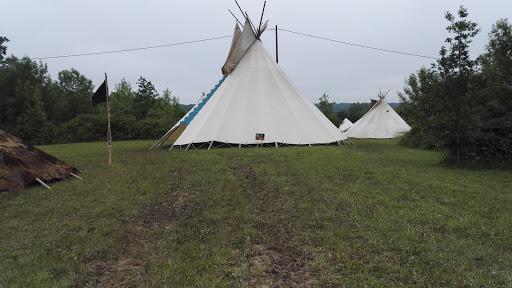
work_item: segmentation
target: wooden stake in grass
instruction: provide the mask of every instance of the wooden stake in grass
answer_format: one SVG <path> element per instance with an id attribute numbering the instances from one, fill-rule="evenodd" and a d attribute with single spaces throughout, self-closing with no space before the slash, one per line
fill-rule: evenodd
<path id="1" fill-rule="evenodd" d="M 84 179 L 80 177 L 73 173 L 70 173 L 70 175 L 78 179 L 82 180 Z"/>
<path id="2" fill-rule="evenodd" d="M 38 178 L 35 179 L 35 180 L 40 183 L 40 184 L 46 188 L 51 190 L 51 188 L 41 180 Z"/>

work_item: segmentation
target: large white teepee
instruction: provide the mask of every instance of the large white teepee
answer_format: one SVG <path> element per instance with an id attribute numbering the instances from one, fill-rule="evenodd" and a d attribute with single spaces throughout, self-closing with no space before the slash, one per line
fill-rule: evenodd
<path id="1" fill-rule="evenodd" d="M 262 144 L 275 146 L 284 145 L 308 145 L 338 143 L 348 138 L 322 114 L 297 88 L 287 77 L 272 57 L 266 50 L 256 35 L 260 35 L 261 31 L 254 32 L 247 18 L 243 30 L 236 28 L 228 58 L 222 69 L 224 76 L 216 87 L 207 95 L 200 99 L 199 103 L 153 146 L 158 146 L 168 139 L 175 140 L 172 148 L 204 147 L 208 148 L 226 145 L 233 147 Z"/>
<path id="2" fill-rule="evenodd" d="M 353 124 L 348 118 L 345 118 L 341 124 L 340 123 L 339 129 L 343 132 L 347 131 Z"/>
<path id="3" fill-rule="evenodd" d="M 365 138 L 386 139 L 399 137 L 411 129 L 409 125 L 395 112 L 385 99 L 386 94 L 379 93 L 379 99 L 364 116 L 354 123 L 345 133 L 350 138 Z"/>

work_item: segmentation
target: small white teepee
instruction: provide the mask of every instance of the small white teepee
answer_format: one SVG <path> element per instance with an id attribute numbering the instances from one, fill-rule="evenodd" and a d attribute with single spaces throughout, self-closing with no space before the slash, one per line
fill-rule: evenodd
<path id="1" fill-rule="evenodd" d="M 386 94 L 378 93 L 379 99 L 362 118 L 357 121 L 346 131 L 346 135 L 350 138 L 363 138 L 386 139 L 395 138 L 400 136 L 407 132 L 411 129 L 409 125 L 395 112 L 385 99 Z"/>
<path id="2" fill-rule="evenodd" d="M 339 129 L 343 132 L 347 131 L 353 124 L 348 118 L 345 118 L 339 127 Z"/>
<path id="3" fill-rule="evenodd" d="M 249 145 L 264 145 L 268 146 L 293 145 L 340 144 L 348 138 L 335 126 L 298 90 L 263 46 L 259 38 L 262 32 L 261 26 L 256 32 L 252 28 L 248 17 L 242 31 L 236 26 L 230 52 L 222 69 L 224 76 L 211 92 L 200 100 L 198 104 L 152 147 L 158 146 L 168 139 L 176 140 L 171 148 L 195 148 L 202 147 L 209 148 L 225 146 L 238 147 Z"/>

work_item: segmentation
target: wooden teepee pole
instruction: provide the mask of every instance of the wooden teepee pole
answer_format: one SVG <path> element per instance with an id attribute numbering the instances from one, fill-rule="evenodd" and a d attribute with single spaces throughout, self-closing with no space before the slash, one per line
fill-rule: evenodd
<path id="1" fill-rule="evenodd" d="M 275 34 L 276 50 L 276 63 L 278 63 L 278 28 L 276 24 L 275 29 Z"/>
<path id="2" fill-rule="evenodd" d="M 112 139 L 111 134 L 110 115 L 110 111 L 109 94 L 107 78 L 107 74 L 105 72 L 105 86 L 106 90 L 107 106 L 107 114 L 108 122 L 107 135 L 108 153 L 108 157 L 109 157 L 108 161 L 108 165 L 111 166 L 112 162 Z"/>
<path id="3" fill-rule="evenodd" d="M 34 179 L 38 182 L 44 187 L 51 190 L 51 187 L 50 187 L 41 180 L 38 178 Z"/>

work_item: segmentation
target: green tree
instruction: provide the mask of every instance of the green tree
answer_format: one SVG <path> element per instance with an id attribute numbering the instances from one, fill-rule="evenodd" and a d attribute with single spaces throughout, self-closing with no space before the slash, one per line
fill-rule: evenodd
<path id="1" fill-rule="evenodd" d="M 482 66 L 483 81 L 485 81 L 485 90 L 483 94 L 484 105 L 488 107 L 487 112 L 494 118 L 501 118 L 512 112 L 512 25 L 505 19 L 501 19 L 493 26 L 489 36 L 489 42 L 486 48 L 486 53 L 480 56 L 479 60 Z"/>
<path id="2" fill-rule="evenodd" d="M 138 89 L 135 93 L 135 115 L 138 120 L 144 119 L 155 103 L 158 96 L 158 94 L 153 84 L 141 76 L 137 81 Z"/>
<path id="3" fill-rule="evenodd" d="M 9 39 L 5 37 L 1 36 L 0 37 L 0 60 L 1 62 L 4 58 L 4 55 L 6 55 L 7 49 L 7 47 L 3 44 L 9 41 Z"/>
<path id="4" fill-rule="evenodd" d="M 346 118 L 348 118 L 348 112 L 344 110 L 339 110 L 341 111 L 336 112 L 336 116 L 337 116 L 339 122 L 342 123 L 342 121 Z"/>
<path id="5" fill-rule="evenodd" d="M 449 47 L 441 47 L 439 60 L 429 69 L 423 68 L 418 71 L 417 75 L 411 75 L 406 81 L 403 93 L 398 93 L 403 106 L 402 111 L 407 121 L 413 127 L 406 137 L 404 141 L 411 145 L 432 148 L 436 147 L 448 151 L 457 161 L 461 161 L 461 154 L 468 149 L 479 135 L 477 127 L 479 120 L 477 91 L 476 87 L 477 71 L 477 62 L 469 57 L 469 45 L 479 32 L 477 24 L 467 19 L 469 13 L 462 5 L 458 12 L 458 20 L 450 12 L 446 12 L 445 19 L 450 22 L 446 29 L 453 35 L 445 40 Z"/>
<path id="6" fill-rule="evenodd" d="M 148 113 L 147 116 L 148 119 L 152 119 L 158 123 L 158 127 L 154 128 L 158 131 L 157 135 L 160 135 L 164 133 L 185 115 L 186 113 L 183 108 L 180 107 L 178 97 L 171 96 L 171 92 L 167 87 L 163 92 L 162 97 L 157 98 L 154 105 Z"/>
<path id="7" fill-rule="evenodd" d="M 480 83 L 481 88 L 478 94 L 479 98 L 478 108 L 480 113 L 478 128 L 481 134 L 479 138 L 475 141 L 472 153 L 478 157 L 492 163 L 512 163 L 512 25 L 505 19 L 501 19 L 493 26 L 489 36 L 489 42 L 486 48 L 486 52 L 478 58 L 481 65 Z"/>
<path id="8" fill-rule="evenodd" d="M 459 21 L 450 12 L 446 12 L 445 17 L 450 23 L 447 27 L 447 31 L 454 34 L 453 38 L 449 37 L 444 41 L 449 44 L 449 48 L 442 47 L 440 53 L 441 58 L 438 60 L 436 69 L 441 81 L 432 94 L 434 98 L 431 102 L 433 110 L 433 115 L 430 119 L 435 137 L 441 148 L 445 149 L 460 162 L 462 150 L 467 148 L 477 135 L 475 130 L 478 120 L 474 112 L 475 102 L 471 84 L 475 74 L 476 61 L 471 59 L 469 55 L 469 45 L 480 30 L 477 28 L 477 24 L 467 19 L 468 15 L 467 9 L 461 6 L 458 12 Z"/>
<path id="9" fill-rule="evenodd" d="M 185 110 L 180 106 L 179 102 L 179 98 L 175 96 L 171 96 L 171 92 L 167 87 L 163 92 L 162 97 L 158 99 L 161 107 L 164 107 L 166 114 L 169 118 L 169 123 L 173 125 L 174 124 L 186 114 Z"/>
<path id="10" fill-rule="evenodd" d="M 328 95 L 324 93 L 319 99 L 318 109 L 325 115 L 328 116 L 331 112 L 332 114 L 333 107 L 335 103 L 333 102 L 329 102 L 329 95 Z"/>
<path id="11" fill-rule="evenodd" d="M 134 111 L 132 107 L 134 106 L 135 100 L 135 96 L 130 83 L 126 79 L 122 78 L 120 83 L 116 84 L 113 92 L 109 94 L 110 100 L 111 111 L 117 115 L 129 116 L 127 115 L 133 115 Z"/>
<path id="12" fill-rule="evenodd" d="M 351 104 L 347 112 L 347 117 L 350 121 L 354 123 L 367 113 L 370 108 L 370 104 L 368 103 L 360 103 L 359 102 Z"/>
<path id="13" fill-rule="evenodd" d="M 24 82 L 17 86 L 17 94 L 20 95 L 25 99 L 23 111 L 17 118 L 16 135 L 22 139 L 31 143 L 36 144 L 47 143 L 51 138 L 51 130 L 48 126 L 43 103 L 41 99 L 42 95 L 41 91 L 38 87 L 33 85 L 28 82 Z"/>
<path id="14" fill-rule="evenodd" d="M 404 87 L 404 92 L 397 92 L 401 102 L 399 108 L 394 110 L 411 126 L 411 130 L 403 138 L 402 142 L 413 147 L 419 147 L 427 149 L 431 149 L 436 148 L 438 142 L 430 120 L 434 115 L 434 105 L 436 92 L 434 91 L 440 82 L 439 76 L 434 69 L 429 69 L 422 67 L 416 74 L 412 74 L 406 79 Z"/>
<path id="15" fill-rule="evenodd" d="M 17 124 L 17 120 L 23 111 L 26 94 L 19 93 L 18 86 L 28 84 L 41 90 L 42 101 L 44 102 L 47 89 L 48 89 L 51 81 L 46 64 L 36 62 L 27 57 L 19 58 L 13 56 L 9 56 L 0 62 L 0 124 L 13 126 Z"/>
<path id="16" fill-rule="evenodd" d="M 397 92 L 401 103 L 400 106 L 401 116 L 411 125 L 415 126 L 418 124 L 425 123 L 433 114 L 430 102 L 435 100 L 431 98 L 432 94 L 431 89 L 436 85 L 438 85 L 439 81 L 438 75 L 432 70 L 423 67 L 415 74 L 411 74 L 408 79 L 406 79 L 403 92 Z"/>
<path id="17" fill-rule="evenodd" d="M 318 109 L 335 125 L 338 127 L 340 124 L 340 122 L 337 116 L 333 111 L 333 109 L 335 102 L 329 102 L 329 95 L 328 95 L 324 93 L 319 99 Z"/>
<path id="18" fill-rule="evenodd" d="M 58 74 L 58 80 L 57 84 L 59 96 L 58 100 L 53 108 L 53 119 L 58 123 L 68 121 L 82 114 L 87 114 L 93 111 L 91 103 L 91 96 L 93 93 L 93 85 L 91 80 L 82 75 L 77 70 L 73 69 L 60 71 Z"/>

